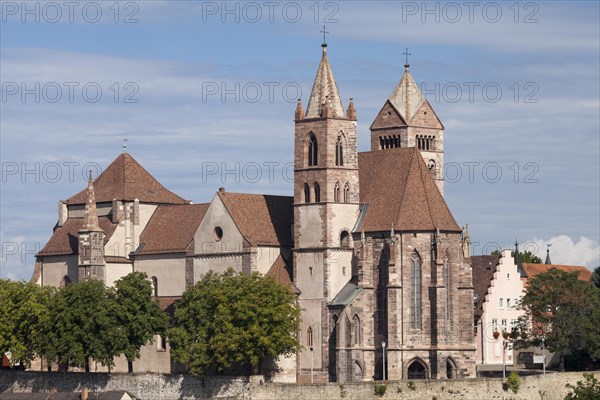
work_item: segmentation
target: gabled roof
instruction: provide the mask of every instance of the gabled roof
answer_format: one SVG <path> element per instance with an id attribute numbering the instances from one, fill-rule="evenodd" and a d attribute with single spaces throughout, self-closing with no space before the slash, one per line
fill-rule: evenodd
<path id="1" fill-rule="evenodd" d="M 528 278 L 530 278 L 538 274 L 547 272 L 551 269 L 555 268 L 568 273 L 576 272 L 579 274 L 577 279 L 589 282 L 592 277 L 592 271 L 584 266 L 561 265 L 553 264 L 545 264 L 523 263 L 523 268 L 527 274 Z"/>
<path id="2" fill-rule="evenodd" d="M 140 237 L 140 250 L 135 253 L 138 255 L 186 252 L 193 239 L 196 232 L 210 204 L 188 204 L 186 205 L 162 205 L 158 207 L 148 222 Z"/>
<path id="3" fill-rule="evenodd" d="M 408 65 L 405 65 L 405 71 L 401 79 L 389 97 L 389 101 L 400 114 L 405 121 L 410 122 L 414 114 L 418 110 L 425 99 L 420 90 L 409 71 Z"/>
<path id="4" fill-rule="evenodd" d="M 461 231 L 438 188 L 418 149 L 414 148 L 399 148 L 359 153 L 360 202 L 368 205 L 363 224 L 355 229 L 367 232 L 380 231 L 389 231 L 393 223 L 395 230 L 406 231 L 432 231 L 438 228 L 444 231 Z"/>
<path id="5" fill-rule="evenodd" d="M 94 181 L 94 190 L 97 203 L 106 202 L 112 202 L 112 199 L 132 201 L 136 199 L 143 203 L 174 204 L 186 204 L 190 202 L 178 196 L 164 187 L 149 173 L 129 154 L 123 153 L 116 158 Z M 85 204 L 87 200 L 87 189 L 84 189 L 67 200 L 67 204 L 71 205 L 76 204 Z"/>
<path id="6" fill-rule="evenodd" d="M 333 116 L 344 117 L 344 111 L 338 90 L 327 56 L 326 45 L 322 51 L 322 56 L 311 92 L 305 116 L 305 118 L 316 118 L 321 117 L 321 113 L 322 105 L 326 103 L 332 108 Z"/>
<path id="7" fill-rule="evenodd" d="M 227 209 L 243 237 L 252 245 L 293 246 L 292 234 L 293 212 L 293 197 L 253 194 L 231 193 L 219 190 L 217 194 Z"/>
<path id="8" fill-rule="evenodd" d="M 56 227 L 53 234 L 41 251 L 36 254 L 36 256 L 65 255 L 78 255 L 78 235 L 84 224 L 84 218 L 68 218 L 61 227 Z M 100 229 L 105 233 L 104 242 L 106 244 L 114 232 L 118 225 L 112 223 L 111 219 L 105 216 L 100 216 L 98 219 Z"/>
<path id="9" fill-rule="evenodd" d="M 265 276 L 270 276 L 274 278 L 276 282 L 290 288 L 297 296 L 301 293 L 299 289 L 294 285 L 291 278 L 290 279 L 292 269 L 291 260 L 286 261 L 282 255 L 280 254 L 271 267 Z"/>
<path id="10" fill-rule="evenodd" d="M 495 272 L 499 263 L 500 257 L 499 255 L 484 255 L 480 256 L 471 256 L 473 283 L 475 300 L 474 298 L 475 308 L 475 317 L 480 317 L 483 313 L 483 304 Z"/>

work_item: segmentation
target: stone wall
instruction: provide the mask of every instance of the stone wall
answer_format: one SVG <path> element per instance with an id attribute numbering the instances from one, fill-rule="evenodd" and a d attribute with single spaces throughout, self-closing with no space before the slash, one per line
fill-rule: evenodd
<path id="1" fill-rule="evenodd" d="M 380 399 L 373 394 L 376 383 L 346 384 L 342 386 L 334 383 L 324 384 L 262 384 L 256 376 L 250 379 L 225 377 L 207 379 L 204 383 L 199 379 L 190 376 L 176 375 L 78 373 L 57 373 L 0 371 L 0 394 L 10 392 L 48 392 L 55 388 L 60 392 L 79 392 L 84 385 L 94 391 L 125 390 L 137 398 L 145 400 L 198 399 L 244 400 L 328 400 L 347 399 L 351 400 Z M 533 399 L 552 400 L 562 400 L 568 391 L 564 384 L 584 379 L 582 373 L 549 373 L 545 375 L 522 377 L 521 388 L 517 394 L 502 389 L 502 379 L 479 379 L 415 381 L 415 390 L 410 390 L 407 381 L 386 382 L 387 391 L 381 399 L 446 400 L 460 399 L 464 400 L 499 399 L 529 400 Z M 595 376 L 600 379 L 600 371 L 595 371 Z"/>

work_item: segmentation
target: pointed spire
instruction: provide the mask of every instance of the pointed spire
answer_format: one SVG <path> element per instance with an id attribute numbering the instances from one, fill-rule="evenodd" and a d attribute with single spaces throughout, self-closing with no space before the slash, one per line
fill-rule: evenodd
<path id="1" fill-rule="evenodd" d="M 550 257 L 550 253 L 549 255 L 551 244 L 547 244 L 547 255 L 545 260 L 545 264 L 552 264 Z"/>
<path id="2" fill-rule="evenodd" d="M 349 103 L 349 104 L 346 115 L 347 115 L 347 118 L 351 120 L 356 121 L 357 117 L 356 116 L 356 110 L 352 98 L 350 98 Z"/>
<path id="3" fill-rule="evenodd" d="M 300 120 L 304 118 L 304 112 L 302 104 L 301 99 L 298 99 L 297 104 L 297 106 L 295 112 L 295 120 Z"/>
<path id="4" fill-rule="evenodd" d="M 327 56 L 327 47 L 323 44 L 322 51 L 322 57 L 311 92 L 305 116 L 305 118 L 313 118 L 326 117 L 322 114 L 327 113 L 329 117 L 344 117 L 344 109 L 339 94 L 337 86 Z"/>
<path id="5" fill-rule="evenodd" d="M 421 105 L 425 98 L 422 94 L 417 84 L 413 78 L 409 70 L 409 64 L 404 64 L 405 71 L 401 79 L 390 96 L 389 100 L 395 108 L 401 115 L 404 120 L 408 123 L 411 118 Z"/>
<path id="6" fill-rule="evenodd" d="M 84 222 L 81 231 L 91 232 L 94 231 L 102 231 L 99 226 L 99 224 L 96 206 L 95 196 L 92 178 L 92 170 L 89 171 L 89 176 L 87 192 L 87 199 L 84 214 Z"/>
<path id="7" fill-rule="evenodd" d="M 520 274 L 521 277 L 527 277 L 527 276 L 523 268 L 523 267 L 518 246 L 518 240 L 516 240 L 515 243 L 515 253 L 514 258 L 516 266 L 517 264 L 517 269 Z"/>

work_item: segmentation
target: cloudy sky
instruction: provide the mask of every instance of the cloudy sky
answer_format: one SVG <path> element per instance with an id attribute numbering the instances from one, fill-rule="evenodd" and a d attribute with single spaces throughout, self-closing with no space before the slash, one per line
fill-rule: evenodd
<path id="1" fill-rule="evenodd" d="M 0 196 L 2 259 L 0 278 L 29 279 L 35 262 L 34 254 L 47 240 L 57 219 L 57 204 L 85 187 L 84 172 L 92 168 L 95 175 L 120 154 L 125 137 L 128 151 L 167 188 L 197 203 L 209 201 L 220 185 L 231 191 L 292 195 L 290 166 L 293 154 L 293 114 L 297 97 L 306 101 L 321 54 L 322 26 L 326 25 L 329 58 L 345 105 L 352 96 L 358 113 L 360 151 L 369 150 L 369 125 L 403 73 L 405 47 L 409 48 L 411 71 L 445 126 L 446 199 L 458 223 L 469 224 L 475 255 L 512 245 L 515 239 L 542 256 L 551 242 L 553 263 L 600 266 L 600 149 L 599 2 L 317 2 L 192 2 L 188 1 L 60 2 L 31 1 L 26 3 L 1 0 L 0 63 L 1 96 L 0 131 L 2 175 Z"/>

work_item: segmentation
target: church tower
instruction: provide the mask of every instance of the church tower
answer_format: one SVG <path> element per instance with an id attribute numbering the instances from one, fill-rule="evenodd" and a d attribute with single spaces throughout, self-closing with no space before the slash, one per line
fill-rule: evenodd
<path id="1" fill-rule="evenodd" d="M 97 213 L 94 189 L 92 179 L 92 175 L 90 170 L 87 192 L 87 199 L 85 207 L 83 225 L 81 230 L 79 230 L 78 241 L 78 259 L 79 281 L 90 279 L 99 279 L 105 282 L 104 232 L 100 227 Z"/>
<path id="2" fill-rule="evenodd" d="M 336 367 L 329 362 L 328 336 L 332 329 L 328 316 L 327 304 L 351 278 L 353 253 L 352 231 L 359 214 L 359 183 L 356 122 L 356 112 L 351 98 L 348 108 L 345 113 L 327 55 L 327 43 L 322 44 L 322 56 L 305 113 L 299 99 L 295 114 L 294 199 L 294 282 L 301 292 L 298 303 L 304 310 L 301 326 L 300 338 L 303 348 L 297 359 L 298 382 L 327 382 Z"/>
<path id="3" fill-rule="evenodd" d="M 417 84 L 410 73 L 408 61 L 406 62 L 404 74 L 392 93 L 376 117 L 370 128 L 371 132 L 371 151 L 403 147 L 418 147 L 442 195 L 444 194 L 443 162 L 444 148 L 444 127 L 427 100 L 422 94 Z"/>

